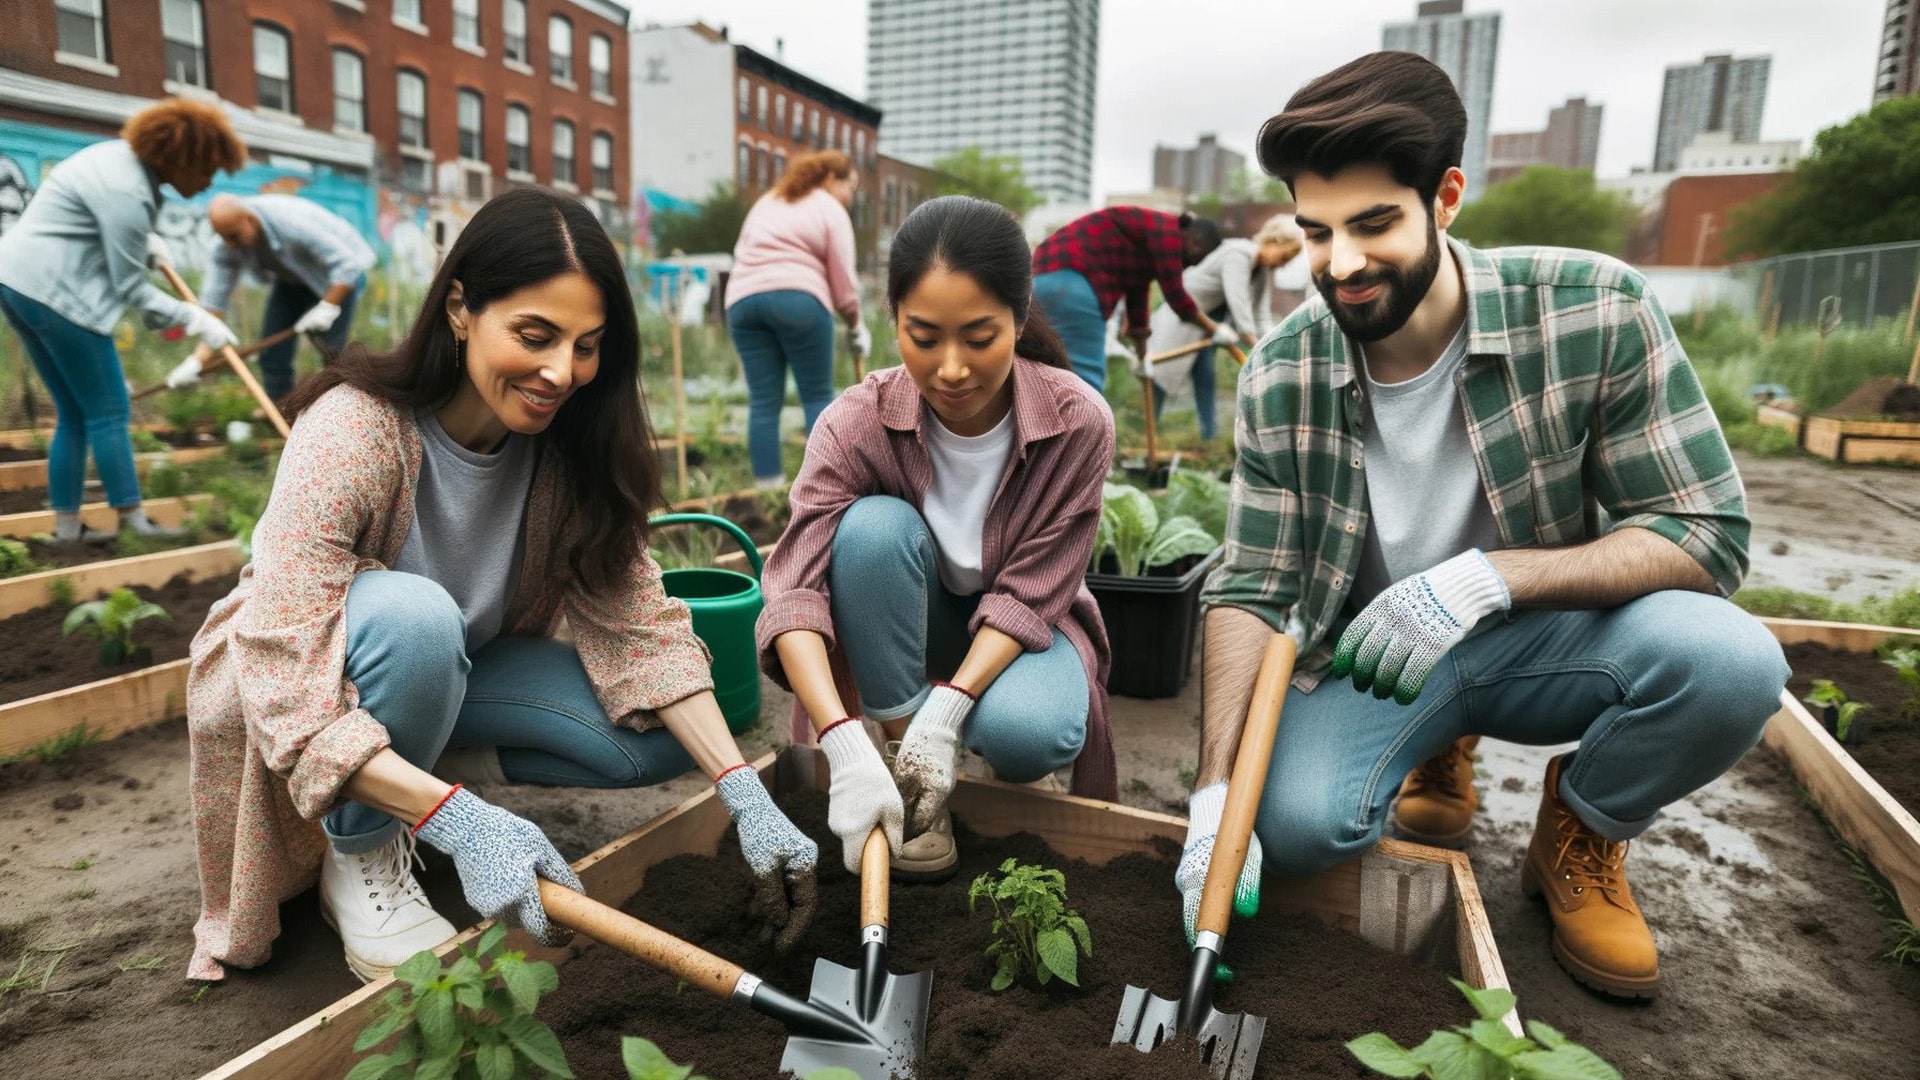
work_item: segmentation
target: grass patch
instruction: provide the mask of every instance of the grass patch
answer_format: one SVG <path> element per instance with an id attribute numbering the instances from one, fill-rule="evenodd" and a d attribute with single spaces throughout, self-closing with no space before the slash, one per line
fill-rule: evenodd
<path id="1" fill-rule="evenodd" d="M 26 749 L 18 754 L 0 758 L 0 765 L 9 764 L 30 760 L 50 765 L 58 762 L 81 749 L 100 741 L 103 730 L 83 723 L 77 727 Z"/>
<path id="2" fill-rule="evenodd" d="M 1826 816 L 1813 801 L 1810 794 L 1802 787 L 1802 797 L 1847 861 L 1853 876 L 1865 886 L 1872 907 L 1889 923 L 1890 949 L 1882 957 L 1896 963 L 1920 966 L 1920 931 L 1905 915 L 1898 896 L 1889 882 L 1840 836 Z"/>
<path id="3" fill-rule="evenodd" d="M 1761 424 L 1751 419 L 1730 423 L 1723 422 L 1723 432 L 1729 447 L 1756 457 L 1766 458 L 1795 456 L 1801 453 L 1794 433 L 1784 428 Z"/>
<path id="4" fill-rule="evenodd" d="M 63 944 L 35 944 L 26 950 L 12 974 L 0 982 L 0 999 L 10 992 L 45 993 L 48 985 L 67 952 L 77 947 L 78 942 Z"/>
<path id="5" fill-rule="evenodd" d="M 1904 324 L 1889 321 L 1870 328 L 1841 328 L 1828 337 L 1822 349 L 1817 331 L 1809 327 L 1782 329 L 1772 342 L 1765 340 L 1758 327 L 1730 312 L 1719 311 L 1710 316 L 1701 332 L 1693 332 L 1687 319 L 1676 329 L 1707 397 L 1724 427 L 1751 420 L 1755 410 L 1745 396 L 1751 387 L 1764 382 L 1785 385 L 1801 412 L 1815 413 L 1835 405 L 1871 378 L 1906 375 L 1913 348 L 1904 339 Z"/>
<path id="6" fill-rule="evenodd" d="M 1751 614 L 1762 617 L 1821 620 L 1920 629 L 1920 587 L 1909 587 L 1888 597 L 1872 596 L 1856 602 L 1837 601 L 1828 596 L 1775 587 L 1741 589 L 1732 596 L 1733 602 Z"/>

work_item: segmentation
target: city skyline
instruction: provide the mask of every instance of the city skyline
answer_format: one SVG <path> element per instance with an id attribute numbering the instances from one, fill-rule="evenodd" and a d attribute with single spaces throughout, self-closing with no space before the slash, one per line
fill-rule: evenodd
<path id="1" fill-rule="evenodd" d="M 1468 0 L 1468 10 L 1500 11 L 1504 21 L 1490 128 L 1496 132 L 1538 129 L 1551 106 L 1580 95 L 1608 107 L 1597 168 L 1604 177 L 1651 165 L 1664 69 L 1715 53 L 1774 56 L 1763 139 L 1796 138 L 1809 143 L 1814 134 L 1870 107 L 1886 0 L 1839 0 L 1823 9 L 1821 35 L 1804 33 L 1806 8 L 1796 0 L 1699 0 L 1680 6 L 1665 0 L 1614 0 L 1604 15 L 1543 0 Z M 1109 192 L 1146 190 L 1150 185 L 1154 145 L 1191 145 L 1199 134 L 1216 130 L 1225 146 L 1251 155 L 1257 126 L 1306 80 L 1377 46 L 1383 25 L 1410 17 L 1414 0 L 1361 0 L 1311 13 L 1225 0 L 1187 0 L 1179 19 L 1167 19 L 1144 0 L 1107 0 L 1103 5 L 1093 187 L 1096 203 Z M 666 0 L 644 6 L 635 19 L 672 23 L 698 18 L 731 25 L 736 38 L 769 53 L 783 37 L 787 62 L 856 97 L 866 92 L 866 0 L 824 0 L 802 7 L 762 0 Z"/>

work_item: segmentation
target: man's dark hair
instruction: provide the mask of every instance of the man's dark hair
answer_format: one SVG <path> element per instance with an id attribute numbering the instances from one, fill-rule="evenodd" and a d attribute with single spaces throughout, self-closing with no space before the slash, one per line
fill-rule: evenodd
<path id="1" fill-rule="evenodd" d="M 1423 201 L 1431 204 L 1448 169 L 1460 165 L 1467 123 L 1464 107 L 1450 79 L 1440 67 L 1420 55 L 1402 51 L 1380 51 L 1363 56 L 1307 83 L 1288 102 L 1284 111 L 1264 122 L 1255 145 L 1261 168 L 1292 187 L 1299 172 L 1331 176 L 1355 164 L 1385 164 L 1397 181 L 1418 191 Z"/>
<path id="2" fill-rule="evenodd" d="M 1195 215 L 1189 212 L 1180 215 L 1180 226 L 1183 232 L 1195 237 L 1199 245 L 1206 253 L 1218 247 L 1222 239 L 1222 232 L 1219 224 L 1212 219 Z"/>

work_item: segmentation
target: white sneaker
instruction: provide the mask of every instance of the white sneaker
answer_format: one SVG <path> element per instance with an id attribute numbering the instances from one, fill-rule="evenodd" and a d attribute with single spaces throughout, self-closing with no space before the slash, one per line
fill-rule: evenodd
<path id="1" fill-rule="evenodd" d="M 341 854 L 330 847 L 321 870 L 319 893 L 323 918 L 341 935 L 349 968 L 364 982 L 381 978 L 419 951 L 440 945 L 457 933 L 454 926 L 430 907 L 409 866 L 418 860 L 413 835 L 403 830 L 386 846 L 360 854 Z"/>

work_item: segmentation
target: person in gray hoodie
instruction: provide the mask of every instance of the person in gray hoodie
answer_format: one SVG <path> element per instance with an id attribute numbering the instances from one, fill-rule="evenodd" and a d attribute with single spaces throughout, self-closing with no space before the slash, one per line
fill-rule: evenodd
<path id="1" fill-rule="evenodd" d="M 56 514 L 55 539 L 62 542 L 101 542 L 115 533 L 82 527 L 80 507 L 90 446 L 109 504 L 119 511 L 119 528 L 150 536 L 175 534 L 145 516 L 129 431 L 130 399 L 112 333 L 127 305 L 138 307 L 161 325 L 178 325 L 214 348 L 235 343 L 235 335 L 221 319 L 202 308 L 167 295 L 147 279 L 148 260 L 169 257 L 164 244 L 151 233 L 166 183 L 188 198 L 208 188 L 216 171 L 236 172 L 247 163 L 247 152 L 218 105 L 168 98 L 131 116 L 118 137 L 89 146 L 56 165 L 12 228 L 0 236 L 0 312 L 17 333 L 56 406 L 57 422 L 48 457 L 48 498 Z"/>

